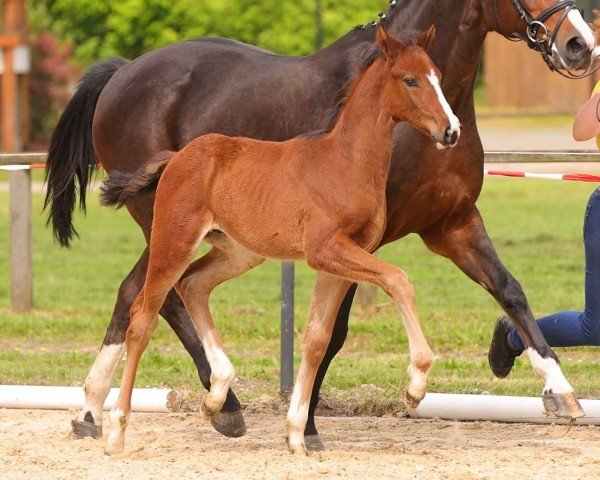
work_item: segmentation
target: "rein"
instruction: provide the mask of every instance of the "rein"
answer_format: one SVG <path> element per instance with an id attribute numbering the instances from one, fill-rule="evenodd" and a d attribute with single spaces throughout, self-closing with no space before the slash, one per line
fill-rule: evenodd
<path id="1" fill-rule="evenodd" d="M 580 10 L 577 5 L 575 0 L 568 0 L 560 1 L 540 13 L 537 17 L 533 17 L 524 5 L 521 0 L 511 0 L 520 17 L 526 24 L 526 37 L 516 32 L 506 38 L 512 41 L 525 41 L 528 47 L 533 50 L 539 52 L 545 62 L 551 71 L 557 72 L 564 77 L 571 79 L 577 79 L 584 78 L 596 72 L 600 68 L 600 64 L 593 69 L 591 64 L 587 70 L 579 74 L 574 72 L 567 68 L 564 64 L 558 66 L 552 51 L 559 31 L 571 11 L 576 10 Z M 548 19 L 559 12 L 562 12 L 561 16 L 555 27 L 554 31 L 550 33 L 545 23 Z M 494 4 L 496 20 L 499 32 L 502 32 L 498 4 L 498 0 L 494 0 Z"/>

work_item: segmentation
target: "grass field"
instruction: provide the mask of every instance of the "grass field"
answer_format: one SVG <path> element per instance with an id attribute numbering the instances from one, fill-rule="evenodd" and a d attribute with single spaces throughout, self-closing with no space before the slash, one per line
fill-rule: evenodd
<path id="1" fill-rule="evenodd" d="M 42 197 L 34 195 L 35 277 L 35 312 L 17 315 L 9 311 L 8 193 L 0 194 L 0 383 L 81 385 L 93 360 L 111 315 L 118 286 L 143 250 L 142 235 L 126 213 L 100 208 L 92 197 L 87 217 L 77 216 L 76 223 L 82 238 L 69 251 L 56 247 L 40 213 Z M 584 205 L 595 185 L 560 182 L 488 178 L 479 205 L 501 258 L 522 283 L 537 316 L 561 309 L 580 309 L 583 303 L 583 252 L 581 235 Z M 416 285 L 418 306 L 424 330 L 437 357 L 430 383 L 431 391 L 476 392 L 539 395 L 542 385 L 526 362 L 520 362 L 508 380 L 496 381 L 487 366 L 486 353 L 494 321 L 501 312 L 491 297 L 445 260 L 428 252 L 417 236 L 411 236 L 381 249 L 381 257 L 403 267 Z M 245 386 L 241 395 L 244 400 L 266 393 L 275 396 L 278 388 L 279 315 L 279 263 L 268 262 L 248 274 L 217 289 L 211 304 L 226 347 Z M 408 360 L 406 338 L 400 320 L 390 301 L 380 292 L 376 307 L 367 311 L 353 310 L 348 342 L 332 366 L 324 390 L 328 394 L 357 398 L 370 395 L 389 400 L 400 396 Z M 160 324 L 139 369 L 138 386 L 170 385 L 192 393 L 201 390 L 192 363 L 164 321 Z M 559 349 L 566 374 L 582 396 L 600 397 L 597 349 Z M 303 264 L 297 265 L 297 314 L 296 343 L 299 347 L 315 274 Z"/>

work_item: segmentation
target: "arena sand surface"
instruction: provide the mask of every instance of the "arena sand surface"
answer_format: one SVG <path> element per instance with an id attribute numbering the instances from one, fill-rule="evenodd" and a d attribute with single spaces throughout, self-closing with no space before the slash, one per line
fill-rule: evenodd
<path id="1" fill-rule="evenodd" d="M 240 439 L 225 439 L 194 414 L 132 414 L 125 453 L 111 458 L 103 455 L 103 440 L 75 440 L 70 437 L 71 412 L 12 410 L 0 410 L 0 476 L 3 480 L 22 479 L 228 479 L 321 479 L 334 478 L 359 479 L 600 479 L 600 427 L 574 427 L 569 431 L 563 426 L 517 425 L 487 423 L 463 423 L 390 417 L 318 418 L 318 424 L 329 451 L 303 456 L 292 456 L 287 452 L 283 436 L 284 416 L 247 414 L 248 434 Z"/>

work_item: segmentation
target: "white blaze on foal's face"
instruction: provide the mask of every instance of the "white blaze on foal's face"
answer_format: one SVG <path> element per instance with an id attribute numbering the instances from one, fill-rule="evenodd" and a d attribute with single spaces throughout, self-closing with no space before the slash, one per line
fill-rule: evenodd
<path id="1" fill-rule="evenodd" d="M 433 68 L 427 76 L 427 78 L 433 87 L 437 95 L 440 104 L 449 120 L 450 135 L 457 134 L 455 135 L 460 136 L 460 123 L 458 117 L 454 113 L 449 104 L 442 91 L 439 78 Z M 443 149 L 446 147 L 438 142 L 437 145 L 438 149 Z"/>

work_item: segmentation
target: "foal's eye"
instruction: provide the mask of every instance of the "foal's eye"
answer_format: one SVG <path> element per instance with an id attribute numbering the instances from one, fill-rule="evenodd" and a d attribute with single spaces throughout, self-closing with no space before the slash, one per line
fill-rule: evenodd
<path id="1" fill-rule="evenodd" d="M 406 85 L 411 88 L 416 88 L 418 85 L 416 80 L 417 79 L 408 77 L 403 80 Z"/>

